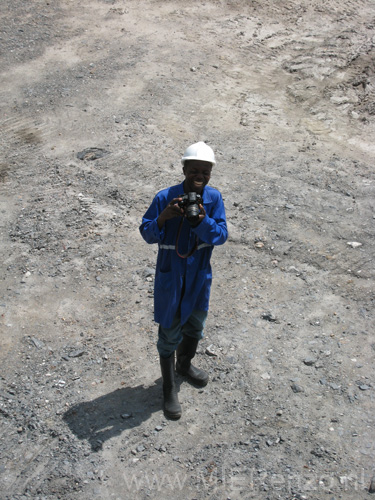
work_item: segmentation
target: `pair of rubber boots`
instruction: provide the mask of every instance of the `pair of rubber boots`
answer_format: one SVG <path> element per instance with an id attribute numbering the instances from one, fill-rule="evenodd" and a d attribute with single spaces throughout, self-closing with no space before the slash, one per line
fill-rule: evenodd
<path id="1" fill-rule="evenodd" d="M 176 370 L 180 375 L 187 376 L 191 382 L 198 386 L 203 387 L 207 385 L 209 377 L 207 373 L 193 366 L 191 362 L 195 355 L 199 340 L 188 336 L 183 336 L 183 339 L 179 345 L 176 352 L 177 353 Z M 177 389 L 175 382 L 175 357 L 174 353 L 168 358 L 164 358 L 160 357 L 160 361 L 163 384 L 163 407 L 165 415 L 169 418 L 174 419 L 180 419 L 182 411 L 178 399 Z"/>

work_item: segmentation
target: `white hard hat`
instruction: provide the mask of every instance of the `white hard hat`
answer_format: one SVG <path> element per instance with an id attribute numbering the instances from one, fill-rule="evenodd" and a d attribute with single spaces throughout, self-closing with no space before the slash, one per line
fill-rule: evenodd
<path id="1" fill-rule="evenodd" d="M 181 160 L 182 165 L 184 165 L 185 161 L 190 160 L 197 160 L 209 162 L 214 166 L 216 165 L 215 156 L 213 150 L 208 145 L 201 141 L 193 144 L 187 148 Z"/>

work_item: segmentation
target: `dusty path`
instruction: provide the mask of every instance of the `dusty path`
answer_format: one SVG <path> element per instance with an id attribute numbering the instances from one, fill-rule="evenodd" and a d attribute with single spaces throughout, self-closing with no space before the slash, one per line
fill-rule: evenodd
<path id="1" fill-rule="evenodd" d="M 374 209 L 375 107 L 374 78 L 375 8 L 372 1 L 205 1 L 88 1 L 2 0 L 0 145 L 1 279 L 0 492 L 3 499 L 198 499 L 368 499 L 374 473 Z M 161 385 L 152 318 L 153 269 L 157 249 L 144 243 L 137 231 L 141 216 L 158 189 L 182 180 L 179 159 L 187 144 L 205 139 L 216 151 L 218 163 L 211 181 L 224 194 L 231 240 L 214 252 L 214 282 L 210 315 L 197 362 L 210 372 L 211 383 L 201 391 L 179 379 L 183 416 L 179 422 L 167 422 L 161 411 Z M 218 355 L 208 357 L 206 347 Z"/>

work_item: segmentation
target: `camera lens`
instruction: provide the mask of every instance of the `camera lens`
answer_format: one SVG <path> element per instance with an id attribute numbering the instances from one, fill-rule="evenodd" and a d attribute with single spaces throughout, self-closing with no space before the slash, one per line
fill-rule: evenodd
<path id="1" fill-rule="evenodd" d="M 200 210 L 198 205 L 196 204 L 192 204 L 187 207 L 186 214 L 187 219 L 191 222 L 195 222 L 198 221 L 199 217 Z"/>

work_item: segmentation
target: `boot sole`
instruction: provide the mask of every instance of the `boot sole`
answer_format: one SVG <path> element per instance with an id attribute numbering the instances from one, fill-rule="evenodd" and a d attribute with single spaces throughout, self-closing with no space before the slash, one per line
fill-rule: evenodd
<path id="1" fill-rule="evenodd" d="M 186 378 L 195 385 L 199 387 L 204 387 L 208 384 L 209 378 L 206 379 L 208 380 L 202 380 L 196 379 L 192 377 L 187 373 L 185 373 L 181 371 L 176 367 L 176 372 L 180 375 Z"/>
<path id="2" fill-rule="evenodd" d="M 164 409 L 164 415 L 168 418 L 172 420 L 177 420 L 181 418 L 182 412 L 176 413 L 171 413 L 169 412 Z"/>

